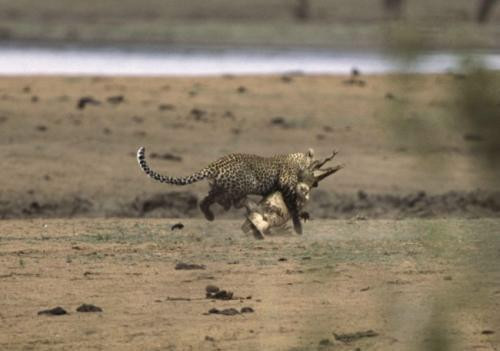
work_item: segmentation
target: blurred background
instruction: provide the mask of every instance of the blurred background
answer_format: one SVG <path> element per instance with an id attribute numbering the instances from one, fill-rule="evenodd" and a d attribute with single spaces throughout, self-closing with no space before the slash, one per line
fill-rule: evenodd
<path id="1" fill-rule="evenodd" d="M 0 39 L 5 42 L 33 42 L 37 44 L 75 43 L 89 45 L 116 44 L 195 45 L 224 46 L 295 46 L 345 49 L 378 48 L 391 46 L 410 34 L 415 41 L 425 40 L 421 45 L 428 49 L 497 49 L 500 44 L 500 11 L 495 0 L 463 0 L 445 1 L 419 0 L 257 0 L 253 1 L 235 0 L 192 1 L 170 0 L 117 1 L 113 0 L 66 1 L 62 0 L 20 0 L 14 1 L 0 0 Z"/>

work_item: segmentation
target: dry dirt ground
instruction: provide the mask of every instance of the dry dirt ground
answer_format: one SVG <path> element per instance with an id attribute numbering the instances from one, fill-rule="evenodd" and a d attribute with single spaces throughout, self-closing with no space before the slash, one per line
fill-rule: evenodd
<path id="1" fill-rule="evenodd" d="M 280 234 L 258 241 L 244 235 L 239 228 L 241 221 L 223 220 L 209 224 L 200 220 L 183 220 L 184 229 L 170 230 L 178 220 L 75 219 L 71 220 L 7 220 L 0 223 L 0 349 L 7 350 L 374 350 L 498 350 L 500 333 L 500 280 L 498 220 L 437 220 L 369 221 L 319 220 L 305 224 L 305 235 Z M 205 297 L 207 285 L 214 285 L 234 293 L 231 301 Z M 220 310 L 234 307 L 239 313 L 244 306 L 252 308 L 253 312 L 230 315 L 207 313 L 213 308 Z M 64 308 L 69 314 L 57 316 L 37 315 L 39 311 L 57 306 Z M 102 312 L 75 312 L 82 303 L 92 304 L 101 308 Z M 185 270 L 175 268 L 180 263 L 202 265 L 201 269 Z"/>
<path id="2" fill-rule="evenodd" d="M 155 78 L 131 77 L 0 77 L 0 156 L 5 165 L 0 172 L 0 218 L 91 216 L 113 216 L 188 217 L 199 216 L 197 201 L 206 194 L 207 186 L 204 181 L 185 188 L 161 185 L 145 177 L 136 164 L 135 153 L 140 144 L 147 148 L 150 163 L 157 171 L 171 175 L 188 175 L 227 153 L 242 152 L 264 155 L 304 151 L 313 146 L 319 157 L 325 157 L 334 149 L 340 150 L 335 162 L 346 164 L 346 168 L 324 182 L 313 194 L 311 215 L 323 218 L 352 218 L 359 215 L 369 218 L 436 217 L 497 217 L 500 212 L 498 170 L 482 164 L 488 142 L 498 138 L 491 130 L 474 130 L 460 122 L 463 92 L 471 80 L 461 75 L 413 75 L 361 76 L 353 80 L 345 76 L 309 76 L 291 74 L 282 76 L 167 77 Z M 233 211 L 228 216 L 241 217 Z"/>

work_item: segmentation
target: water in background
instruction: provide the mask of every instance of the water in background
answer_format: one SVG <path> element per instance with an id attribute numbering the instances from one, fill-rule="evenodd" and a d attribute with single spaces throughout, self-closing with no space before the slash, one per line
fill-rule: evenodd
<path id="1" fill-rule="evenodd" d="M 405 64 L 381 52 L 371 51 L 340 51 L 309 49 L 190 49 L 127 49 L 105 48 L 82 48 L 66 47 L 58 48 L 5 46 L 0 48 L 0 74 L 5 75 L 57 74 L 74 75 L 209 75 L 232 74 L 265 74 L 295 72 L 318 74 L 348 74 L 354 67 L 365 73 L 411 72 L 422 73 L 437 73 L 457 70 L 464 56 L 448 52 L 429 52 L 421 54 L 411 65 Z M 500 70 L 500 53 L 476 53 L 471 56 L 482 61 L 487 68 Z"/>

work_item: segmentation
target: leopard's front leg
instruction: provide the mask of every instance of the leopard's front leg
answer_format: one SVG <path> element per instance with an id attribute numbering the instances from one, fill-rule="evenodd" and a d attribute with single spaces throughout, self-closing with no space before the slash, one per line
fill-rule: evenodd
<path id="1" fill-rule="evenodd" d="M 302 234 L 302 225 L 300 216 L 300 212 L 298 207 L 297 196 L 295 192 L 292 189 L 288 188 L 286 189 L 282 189 L 283 198 L 292 219 L 294 229 L 297 234 Z"/>

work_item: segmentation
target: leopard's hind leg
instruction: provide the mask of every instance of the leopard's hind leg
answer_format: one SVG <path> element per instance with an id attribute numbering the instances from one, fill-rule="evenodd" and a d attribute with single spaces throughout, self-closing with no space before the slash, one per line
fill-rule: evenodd
<path id="1" fill-rule="evenodd" d="M 200 204 L 200 210 L 204 213 L 206 220 L 213 221 L 215 217 L 213 213 L 209 207 L 215 203 L 216 203 L 222 206 L 226 212 L 231 208 L 233 203 L 233 199 L 224 192 L 224 190 L 217 187 L 212 187 L 207 195 Z"/>
<path id="2" fill-rule="evenodd" d="M 214 204 L 219 202 L 221 198 L 221 192 L 219 189 L 215 188 L 211 188 L 207 196 L 202 200 L 200 204 L 200 208 L 203 213 L 205 217 L 208 221 L 213 221 L 215 217 L 213 213 L 210 208 L 210 206 Z"/>

